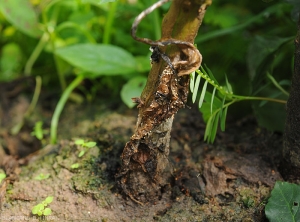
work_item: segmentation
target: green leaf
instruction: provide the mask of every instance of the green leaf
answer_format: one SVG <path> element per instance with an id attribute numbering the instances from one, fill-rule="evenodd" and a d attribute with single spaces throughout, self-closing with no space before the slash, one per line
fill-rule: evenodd
<path id="1" fill-rule="evenodd" d="M 201 108 L 202 104 L 203 104 L 204 98 L 206 91 L 208 81 L 205 81 L 204 85 L 203 86 L 199 101 L 198 107 Z"/>
<path id="2" fill-rule="evenodd" d="M 281 38 L 274 36 L 266 37 L 260 36 L 256 36 L 253 40 L 249 47 L 249 49 L 247 55 L 247 62 L 248 64 L 250 77 L 254 84 L 259 84 L 264 78 L 266 73 L 263 68 L 269 66 L 272 62 L 270 61 L 274 59 L 273 55 L 279 48 L 281 46 L 295 37 Z"/>
<path id="3" fill-rule="evenodd" d="M 5 173 L 1 173 L 0 171 L 0 183 L 1 185 L 2 180 L 6 178 L 6 174 Z"/>
<path id="4" fill-rule="evenodd" d="M 52 202 L 54 197 L 52 196 L 48 196 L 45 200 L 46 203 L 49 204 Z"/>
<path id="5" fill-rule="evenodd" d="M 192 94 L 194 92 L 195 82 L 195 71 L 191 73 L 190 76 L 190 90 Z"/>
<path id="6" fill-rule="evenodd" d="M 20 46 L 14 43 L 10 43 L 4 45 L 1 50 L 0 65 L 1 74 L 0 77 L 0 81 L 11 81 L 15 79 L 20 76 L 20 72 L 22 68 L 21 64 L 22 60 L 22 54 Z"/>
<path id="7" fill-rule="evenodd" d="M 44 210 L 44 205 L 43 204 L 39 204 L 35 206 L 34 206 L 32 210 L 32 214 L 38 214 L 39 216 L 42 215 L 42 211 Z"/>
<path id="8" fill-rule="evenodd" d="M 204 137 L 204 141 L 210 140 L 209 139 L 210 135 L 212 127 L 213 127 L 213 123 L 215 115 L 211 115 L 208 120 L 206 126 Z"/>
<path id="9" fill-rule="evenodd" d="M 34 135 L 35 135 L 37 139 L 42 140 L 43 138 L 43 133 L 44 133 L 42 128 L 43 122 L 41 121 L 39 121 L 35 123 L 34 130 Z"/>
<path id="10" fill-rule="evenodd" d="M 38 18 L 29 0 L 0 0 L 0 9 L 2 13 L 9 22 L 11 23 L 18 29 L 29 36 L 37 38 L 41 35 L 41 31 L 38 28 Z"/>
<path id="11" fill-rule="evenodd" d="M 85 143 L 83 139 L 79 139 L 75 141 L 75 144 L 78 145 L 83 145 Z"/>
<path id="12" fill-rule="evenodd" d="M 79 168 L 80 164 L 79 163 L 75 163 L 71 165 L 72 170 L 73 169 L 75 169 Z"/>
<path id="13" fill-rule="evenodd" d="M 199 74 L 196 79 L 195 85 L 192 98 L 192 102 L 195 103 L 198 92 L 199 85 L 200 83 L 201 77 Z"/>
<path id="14" fill-rule="evenodd" d="M 277 131 L 281 132 L 283 131 L 286 117 L 286 113 L 285 106 L 281 104 L 277 103 L 273 103 L 269 102 L 261 106 L 261 102 L 257 101 L 253 101 L 252 104 L 253 110 L 256 118 L 260 126 L 262 126 L 266 128 L 271 131 Z M 276 110 L 276 112 L 273 111 Z"/>
<path id="15" fill-rule="evenodd" d="M 82 157 L 85 153 L 85 151 L 83 150 L 79 152 L 81 153 L 78 154 L 78 157 Z"/>
<path id="16" fill-rule="evenodd" d="M 91 148 L 95 146 L 96 146 L 96 142 L 88 142 L 83 145 L 86 147 Z"/>
<path id="17" fill-rule="evenodd" d="M 222 104 L 220 108 L 220 120 L 222 118 L 223 112 L 223 108 L 226 100 L 226 96 L 224 96 L 222 102 Z"/>
<path id="18" fill-rule="evenodd" d="M 213 124 L 211 130 L 210 134 L 209 132 L 208 142 L 213 143 L 215 139 L 217 132 L 219 120 L 220 112 L 217 112 L 217 113 L 214 118 Z"/>
<path id="19" fill-rule="evenodd" d="M 68 62 L 75 67 L 79 68 L 86 72 L 85 75 L 86 78 L 93 78 L 97 77 L 101 75 L 125 75 L 136 71 L 136 60 L 130 53 L 123 49 L 119 47 L 111 45 L 103 44 L 93 44 L 87 43 L 85 44 L 78 44 L 57 49 L 56 54 L 63 59 Z"/>
<path id="20" fill-rule="evenodd" d="M 221 120 L 220 127 L 222 131 L 225 131 L 225 127 L 227 114 L 228 106 L 226 106 L 223 111 L 222 114 Z"/>
<path id="21" fill-rule="evenodd" d="M 226 87 L 229 93 L 230 93 L 234 92 L 232 91 L 232 87 L 228 80 L 227 75 L 225 75 L 226 83 Z"/>
<path id="22" fill-rule="evenodd" d="M 207 122 L 210 117 L 215 111 L 221 107 L 222 107 L 222 102 L 218 97 L 214 96 L 214 98 L 212 98 L 212 94 L 208 92 L 206 92 L 204 99 L 205 102 L 203 103 L 201 108 L 200 109 L 201 112 L 203 116 L 204 121 Z M 212 112 L 211 110 L 212 108 Z"/>
<path id="23" fill-rule="evenodd" d="M 48 179 L 50 176 L 50 174 L 46 174 L 40 173 L 38 176 L 34 177 L 34 180 L 41 180 Z"/>
<path id="24" fill-rule="evenodd" d="M 45 208 L 43 212 L 43 215 L 46 216 L 51 215 L 52 211 L 50 208 Z"/>
<path id="25" fill-rule="evenodd" d="M 140 96 L 146 84 L 147 79 L 146 77 L 138 76 L 131 79 L 124 85 L 123 86 L 120 93 L 122 101 L 130 108 L 134 107 L 137 104 L 133 103 L 132 98 Z"/>
<path id="26" fill-rule="evenodd" d="M 270 222 L 284 222 L 288 221 L 295 222 L 300 221 L 300 212 L 299 208 L 300 204 L 300 186 L 298 185 L 285 182 L 281 182 L 277 181 L 271 193 L 271 195 L 265 208 L 265 213 Z"/>
<path id="27" fill-rule="evenodd" d="M 212 94 L 211 102 L 210 105 L 211 103 L 210 109 L 211 114 L 212 113 L 213 103 L 215 95 L 216 88 L 215 86 Z"/>
<path id="28" fill-rule="evenodd" d="M 287 79 L 279 81 L 279 85 L 285 85 L 290 86 L 291 85 L 291 81 L 289 80 L 285 80 Z"/>
<path id="29" fill-rule="evenodd" d="M 238 20 L 239 13 L 238 15 L 238 10 L 233 10 L 236 8 L 232 7 L 226 7 L 226 6 L 219 8 L 215 6 L 211 6 L 209 11 L 206 12 L 204 20 L 205 22 L 205 24 L 211 24 L 217 26 L 218 26 L 222 29 L 224 28 L 231 27 L 239 23 L 239 18 Z"/>

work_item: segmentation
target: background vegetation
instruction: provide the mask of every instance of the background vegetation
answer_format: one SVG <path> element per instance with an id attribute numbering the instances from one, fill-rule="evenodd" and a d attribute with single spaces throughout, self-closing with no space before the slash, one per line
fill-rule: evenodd
<path id="1" fill-rule="evenodd" d="M 136 16 L 143 10 L 155 2 L 155 0 L 121 0 L 117 1 L 101 0 L 29 0 L 24 1 L 12 0 L 8 1 L 0 0 L 1 13 L 0 18 L 0 46 L 1 50 L 0 65 L 0 81 L 9 82 L 21 77 L 41 77 L 42 83 L 42 89 L 52 93 L 60 102 L 55 111 L 53 125 L 57 125 L 59 115 L 68 97 L 77 102 L 92 102 L 101 97 L 122 101 L 130 107 L 134 106 L 130 99 L 139 95 L 145 83 L 150 66 L 149 59 L 150 53 L 148 46 L 135 42 L 130 35 L 131 24 Z M 214 0 L 212 5 L 208 10 L 198 36 L 195 43 L 203 56 L 203 63 L 209 67 L 221 86 L 226 84 L 225 78 L 226 74 L 235 94 L 277 98 L 287 100 L 287 95 L 283 92 L 289 89 L 290 81 L 293 70 L 293 41 L 296 31 L 296 22 L 297 14 L 296 1 L 256 1 L 244 0 L 238 1 L 230 0 L 226 1 Z M 238 117 L 253 113 L 261 125 L 271 130 L 282 131 L 285 117 L 284 105 L 267 102 L 246 102 L 233 105 L 228 112 Z M 141 24 L 137 35 L 159 40 L 161 19 L 169 6 L 167 4 L 146 18 Z M 274 84 L 274 79 L 284 90 L 279 90 Z M 52 143 L 56 140 L 53 134 Z M 72 92 L 75 87 L 78 91 Z"/>

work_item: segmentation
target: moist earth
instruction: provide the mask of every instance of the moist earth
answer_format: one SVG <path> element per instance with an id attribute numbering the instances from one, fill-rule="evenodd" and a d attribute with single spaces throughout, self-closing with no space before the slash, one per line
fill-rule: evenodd
<path id="1" fill-rule="evenodd" d="M 141 205 L 122 195 L 115 184 L 115 175 L 120 167 L 120 156 L 125 145 L 132 134 L 136 123 L 137 113 L 135 108 L 131 110 L 118 102 L 102 101 L 98 104 L 80 104 L 68 103 L 61 116 L 58 131 L 59 136 L 57 145 L 51 145 L 48 140 L 49 136 L 46 131 L 44 139 L 38 140 L 31 134 L 34 123 L 42 118 L 45 129 L 49 129 L 52 108 L 41 103 L 35 110 L 35 114 L 25 122 L 19 134 L 13 135 L 10 130 L 14 124 L 20 122 L 30 101 L 24 96 L 18 95 L 14 100 L 2 105 L 0 115 L 2 120 L 0 132 L 0 166 L 8 176 L 0 185 L 0 202 L 1 206 L 0 221 L 149 221 L 267 221 L 264 214 L 264 207 L 276 180 L 283 180 L 277 170 L 282 144 L 282 134 L 267 131 L 259 126 L 251 115 L 237 121 L 229 116 L 225 132 L 218 132 L 215 143 L 210 145 L 203 141 L 205 126 L 200 113 L 195 107 L 180 110 L 175 117 L 171 137 L 169 161 L 171 178 L 170 183 L 163 188 L 163 194 L 158 202 Z M 49 216 L 37 216 L 32 214 L 32 208 L 50 196 L 54 196 L 53 201 L 48 206 L 52 212 Z M 96 146 L 88 149 L 74 143 L 78 139 L 96 142 Z M 81 150 L 85 150 L 83 156 L 79 157 Z"/>

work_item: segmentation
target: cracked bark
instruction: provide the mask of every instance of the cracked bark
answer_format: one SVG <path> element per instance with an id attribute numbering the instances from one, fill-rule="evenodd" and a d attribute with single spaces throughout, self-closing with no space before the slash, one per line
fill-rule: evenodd
<path id="1" fill-rule="evenodd" d="M 297 35 L 295 41 L 295 48 L 294 71 L 289 98 L 287 102 L 287 109 L 286 107 L 287 114 L 284 137 L 283 160 L 280 167 L 282 175 L 285 179 L 290 179 L 294 180 L 296 179 L 300 179 L 300 15 L 299 17 L 297 31 Z"/>
<path id="2" fill-rule="evenodd" d="M 135 133 L 126 144 L 121 157 L 122 161 L 122 165 L 120 170 L 116 177 L 118 185 L 126 196 L 139 203 L 152 202 L 159 200 L 162 194 L 162 189 L 170 183 L 171 172 L 171 168 L 168 160 L 170 135 L 174 116 L 180 108 L 184 107 L 186 102 L 189 89 L 189 73 L 195 70 L 200 66 L 202 59 L 201 55 L 195 47 L 177 44 L 173 44 L 163 47 L 159 47 L 159 50 L 169 58 L 177 74 L 175 75 L 173 69 L 162 59 L 153 63 L 147 82 L 140 99 L 137 99 L 139 111 Z M 207 7 L 211 4 L 212 0 L 173 0 L 168 12 L 165 16 L 162 23 L 162 37 L 159 41 L 166 41 L 173 39 L 193 43 L 204 16 Z"/>

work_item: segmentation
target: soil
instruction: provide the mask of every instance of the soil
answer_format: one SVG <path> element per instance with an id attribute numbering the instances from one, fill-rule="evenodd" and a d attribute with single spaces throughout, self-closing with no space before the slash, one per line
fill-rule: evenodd
<path id="1" fill-rule="evenodd" d="M 208 144 L 203 141 L 205 125 L 200 114 L 196 108 L 180 110 L 175 117 L 170 148 L 169 164 L 173 170 L 171 183 L 163 189 L 163 195 L 159 202 L 140 205 L 123 196 L 115 185 L 115 175 L 120 167 L 120 156 L 125 144 L 133 133 L 137 117 L 137 109 L 128 109 L 120 102 L 101 100 L 88 104 L 77 104 L 69 102 L 63 111 L 58 128 L 58 141 L 56 145 L 49 144 L 49 134 L 45 133 L 45 137 L 41 141 L 31 134 L 35 122 L 42 120 L 44 129 L 49 129 L 53 111 L 58 97 L 51 94 L 43 94 L 33 112 L 25 121 L 19 133 L 13 134 L 12 129 L 21 122 L 30 102 L 30 97 L 25 96 L 22 84 L 17 83 L 10 85 L 1 85 L 0 134 L 0 166 L 8 176 L 0 185 L 0 221 L 162 221 L 267 221 L 264 214 L 264 207 L 276 180 L 283 180 L 277 169 L 280 160 L 282 145 L 282 134 L 269 132 L 259 127 L 252 115 L 238 121 L 232 117 L 228 119 L 225 132 L 219 132 L 214 144 Z M 32 214 L 32 208 L 47 198 L 53 196 L 53 202 L 47 205 L 53 212 L 48 216 L 37 216 Z M 75 144 L 76 138 L 96 142 L 96 146 L 87 149 Z M 10 88 L 17 89 L 20 85 L 22 90 L 14 92 Z M 83 156 L 79 157 L 81 150 L 85 150 Z"/>

